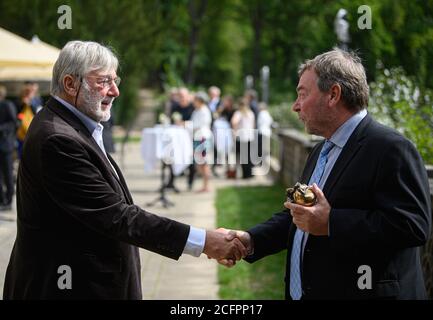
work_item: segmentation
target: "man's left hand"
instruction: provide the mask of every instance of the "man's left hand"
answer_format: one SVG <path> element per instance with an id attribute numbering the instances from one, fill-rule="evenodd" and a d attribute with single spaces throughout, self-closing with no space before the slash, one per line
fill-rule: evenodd
<path id="1" fill-rule="evenodd" d="M 284 206 L 289 209 L 293 218 L 293 223 L 300 229 L 305 232 L 318 236 L 325 235 L 329 235 L 328 229 L 329 219 L 330 212 L 331 208 L 321 189 L 315 184 L 313 184 L 312 189 L 317 198 L 317 201 L 315 205 L 311 207 L 308 207 L 289 202 L 285 202 Z"/>

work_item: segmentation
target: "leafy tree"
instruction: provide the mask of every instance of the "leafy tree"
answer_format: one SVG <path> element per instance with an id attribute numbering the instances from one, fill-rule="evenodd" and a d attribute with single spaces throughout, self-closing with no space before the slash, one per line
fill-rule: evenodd
<path id="1" fill-rule="evenodd" d="M 132 120 L 137 104 L 137 91 L 140 86 L 149 86 L 160 89 L 187 84 L 192 87 L 218 85 L 227 93 L 238 95 L 242 93 L 244 76 L 254 74 L 256 89 L 260 88 L 259 71 L 264 64 L 270 66 L 270 99 L 272 104 L 290 100 L 298 81 L 297 68 L 301 62 L 331 48 L 338 43 L 334 30 L 334 19 L 338 9 L 345 8 L 348 12 L 351 39 L 350 48 L 358 51 L 366 67 L 369 81 L 376 81 L 378 63 L 389 69 L 401 66 L 407 75 L 412 76 L 421 89 L 433 88 L 433 78 L 429 76 L 430 63 L 433 59 L 433 1 L 411 0 L 303 0 L 223 0 L 219 1 L 197 0 L 91 0 L 1 0 L 0 5 L 0 26 L 29 39 L 36 33 L 42 40 L 61 48 L 68 41 L 76 39 L 98 41 L 112 46 L 121 58 L 120 76 L 125 79 L 122 83 L 118 122 L 125 124 Z M 72 7 L 73 26 L 71 30 L 59 30 L 57 26 L 58 15 L 57 8 L 64 4 Z M 358 28 L 358 9 L 359 5 L 368 5 L 372 11 L 372 30 L 362 30 Z"/>

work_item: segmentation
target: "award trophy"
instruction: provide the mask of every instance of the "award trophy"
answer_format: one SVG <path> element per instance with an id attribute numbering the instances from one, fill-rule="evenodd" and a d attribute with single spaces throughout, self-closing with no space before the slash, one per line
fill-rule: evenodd
<path id="1" fill-rule="evenodd" d="M 310 186 L 297 182 L 294 187 L 286 189 L 287 201 L 301 205 L 306 206 L 313 206 L 316 202 L 316 197 L 312 190 Z"/>

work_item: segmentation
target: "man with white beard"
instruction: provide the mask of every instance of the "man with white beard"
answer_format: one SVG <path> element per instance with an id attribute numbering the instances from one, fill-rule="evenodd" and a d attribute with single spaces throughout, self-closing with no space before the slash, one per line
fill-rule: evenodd
<path id="1" fill-rule="evenodd" d="M 142 299 L 138 246 L 176 260 L 184 253 L 199 257 L 201 253 L 217 259 L 227 258 L 239 260 L 247 254 L 246 249 L 239 240 L 226 240 L 223 234 L 194 227 L 150 213 L 133 204 L 133 200 L 120 170 L 112 158 L 104 150 L 101 121 L 109 120 L 112 103 L 119 94 L 120 79 L 117 75 L 118 60 L 111 50 L 94 42 L 71 41 L 61 51 L 54 67 L 51 91 L 52 97 L 47 104 L 34 118 L 25 139 L 17 180 L 17 236 L 6 273 L 3 299 Z"/>

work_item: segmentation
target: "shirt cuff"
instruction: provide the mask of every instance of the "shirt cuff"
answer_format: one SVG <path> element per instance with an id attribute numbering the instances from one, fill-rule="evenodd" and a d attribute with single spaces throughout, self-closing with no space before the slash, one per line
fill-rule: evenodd
<path id="1" fill-rule="evenodd" d="M 188 238 L 185 247 L 183 251 L 183 254 L 187 254 L 191 255 L 195 257 L 199 257 L 203 251 L 205 243 L 206 235 L 206 231 L 203 229 L 196 228 L 192 226 L 191 225 Z"/>

